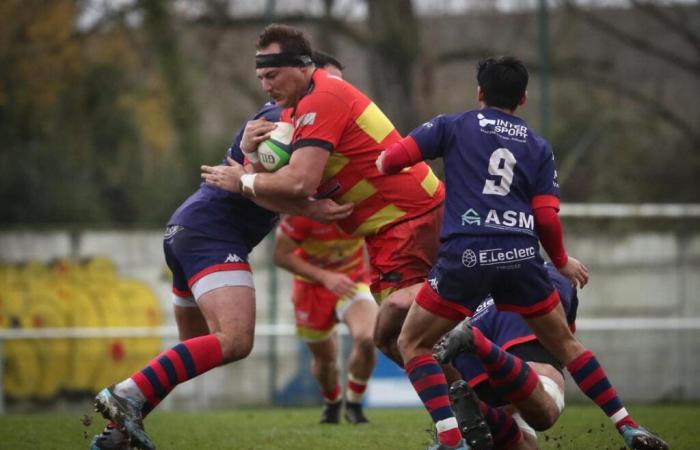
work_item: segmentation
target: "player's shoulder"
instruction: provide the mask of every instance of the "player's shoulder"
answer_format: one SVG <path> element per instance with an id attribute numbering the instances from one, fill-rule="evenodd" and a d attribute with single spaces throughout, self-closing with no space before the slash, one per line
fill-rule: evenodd
<path id="1" fill-rule="evenodd" d="M 321 69 L 317 69 L 312 78 L 313 85 L 308 95 L 303 98 L 302 101 L 323 101 L 325 102 L 334 100 L 348 102 L 358 99 L 367 97 L 362 92 L 350 83 Z"/>

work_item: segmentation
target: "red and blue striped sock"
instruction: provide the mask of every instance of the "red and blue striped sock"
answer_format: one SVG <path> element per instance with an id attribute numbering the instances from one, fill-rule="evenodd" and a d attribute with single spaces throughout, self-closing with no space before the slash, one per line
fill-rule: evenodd
<path id="1" fill-rule="evenodd" d="M 440 366 L 431 354 L 423 354 L 415 357 L 406 364 L 406 370 L 413 386 L 426 408 L 436 426 L 439 443 L 454 447 L 462 440 L 450 403 L 446 378 Z"/>
<path id="2" fill-rule="evenodd" d="M 619 398 L 615 389 L 609 381 L 605 372 L 592 351 L 586 350 L 567 365 L 566 367 L 582 392 L 588 396 L 591 400 L 599 406 L 615 425 L 619 432 L 621 425 L 626 425 L 634 427 L 638 427 L 638 425 L 630 416 Z"/>
<path id="3" fill-rule="evenodd" d="M 144 416 L 156 406 L 179 384 L 204 373 L 216 367 L 220 366 L 223 360 L 221 345 L 218 338 L 213 334 L 209 334 L 184 341 L 165 351 L 150 361 L 145 368 L 130 377 L 147 400 L 142 410 Z"/>
<path id="4" fill-rule="evenodd" d="M 498 392 L 501 397 L 511 403 L 515 403 L 526 399 L 535 389 L 539 380 L 537 374 L 530 368 L 528 364 L 517 357 L 504 351 L 497 345 L 484 336 L 478 328 L 472 327 L 476 354 L 488 374 L 491 386 Z"/>
<path id="5" fill-rule="evenodd" d="M 494 439 L 495 448 L 509 448 L 519 442 L 523 439 L 522 431 L 509 412 L 504 408 L 494 408 L 480 400 L 480 409 L 490 429 Z"/>

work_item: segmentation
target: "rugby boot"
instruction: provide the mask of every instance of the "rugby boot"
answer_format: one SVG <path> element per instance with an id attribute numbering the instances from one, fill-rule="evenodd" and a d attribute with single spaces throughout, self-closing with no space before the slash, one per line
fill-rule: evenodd
<path id="1" fill-rule="evenodd" d="M 626 425 L 620 426 L 620 432 L 625 442 L 630 449 L 637 450 L 668 450 L 669 448 L 668 444 L 660 438 L 643 427 L 633 427 Z"/>
<path id="2" fill-rule="evenodd" d="M 143 450 L 155 450 L 156 446 L 151 440 L 146 433 L 143 424 L 141 411 L 142 403 L 135 399 L 130 397 L 121 397 L 115 394 L 112 386 L 104 389 L 97 394 L 94 404 L 97 411 L 101 413 L 105 419 L 110 420 L 116 424 L 118 428 L 126 433 L 129 437 L 131 446 Z"/>
<path id="3" fill-rule="evenodd" d="M 95 435 L 91 443 L 89 450 L 130 450 L 129 440 L 127 434 L 121 431 L 109 420 L 101 434 Z"/>
<path id="4" fill-rule="evenodd" d="M 448 364 L 455 358 L 458 353 L 463 352 L 471 353 L 475 350 L 472 326 L 468 322 L 463 321 L 450 331 L 444 335 L 441 339 L 433 348 L 433 355 L 438 362 L 442 364 Z"/>
<path id="5" fill-rule="evenodd" d="M 456 445 L 458 446 L 446 446 L 448 445 L 438 443 L 432 446 L 425 450 L 470 450 L 470 447 L 469 447 L 464 439 L 463 439 Z"/>
<path id="6" fill-rule="evenodd" d="M 453 382 L 450 388 L 450 398 L 460 432 L 471 449 L 478 450 L 491 450 L 494 444 L 492 434 L 488 425 L 483 415 L 479 404 L 480 400 L 468 383 L 462 380 Z"/>
<path id="7" fill-rule="evenodd" d="M 351 424 L 364 424 L 369 422 L 363 412 L 362 403 L 348 402 L 345 403 L 345 409 L 344 416 L 346 421 Z"/>
<path id="8" fill-rule="evenodd" d="M 320 424 L 340 424 L 340 413 L 342 405 L 341 401 L 333 403 L 325 403 L 325 405 L 321 415 Z"/>

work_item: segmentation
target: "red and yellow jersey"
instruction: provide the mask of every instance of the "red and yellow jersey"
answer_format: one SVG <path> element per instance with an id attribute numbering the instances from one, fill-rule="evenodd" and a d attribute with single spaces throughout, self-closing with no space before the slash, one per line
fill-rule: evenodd
<path id="1" fill-rule="evenodd" d="M 366 281 L 367 273 L 364 261 L 364 239 L 351 236 L 344 232 L 334 224 L 322 224 L 305 217 L 297 216 L 287 216 L 280 223 L 279 228 L 282 233 L 298 243 L 299 247 L 295 251 L 295 255 L 316 266 L 324 269 L 345 274 L 358 281 Z M 308 282 L 313 282 L 306 278 L 297 275 L 295 278 Z"/>
<path id="2" fill-rule="evenodd" d="M 314 72 L 309 92 L 300 100 L 296 108 L 285 110 L 282 116 L 287 120 L 292 121 L 296 127 L 293 143 L 293 149 L 311 146 L 325 148 L 331 152 L 317 195 L 321 197 L 331 198 L 340 203 L 354 202 L 355 206 L 352 216 L 337 223 L 346 232 L 355 236 L 370 236 L 393 224 L 422 215 L 440 205 L 444 199 L 444 187 L 427 164 L 421 162 L 394 175 L 382 175 L 376 167 L 375 162 L 381 151 L 401 138 L 393 124 L 369 98 L 349 83 L 320 69 Z"/>

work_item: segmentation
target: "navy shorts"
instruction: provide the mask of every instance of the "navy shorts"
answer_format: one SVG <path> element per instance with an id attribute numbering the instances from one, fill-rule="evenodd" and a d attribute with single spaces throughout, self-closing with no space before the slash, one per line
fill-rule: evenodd
<path id="1" fill-rule="evenodd" d="M 197 298 L 204 293 L 217 287 L 237 285 L 253 287 L 251 271 L 248 261 L 249 248 L 243 240 L 239 240 L 234 236 L 226 240 L 212 237 L 178 225 L 171 225 L 166 228 L 163 244 L 166 262 L 173 275 L 173 291 L 176 305 L 179 299 Z"/>
<path id="2" fill-rule="evenodd" d="M 539 245 L 536 239 L 528 236 L 459 236 L 446 241 L 441 248 L 437 262 L 431 271 L 425 284 L 419 292 L 416 300 L 419 305 L 437 315 L 452 320 L 458 320 L 472 315 L 479 304 L 490 294 L 499 310 L 510 311 L 527 316 L 534 316 L 548 313 L 559 304 L 559 297 L 545 267 L 544 261 L 539 254 Z"/>

